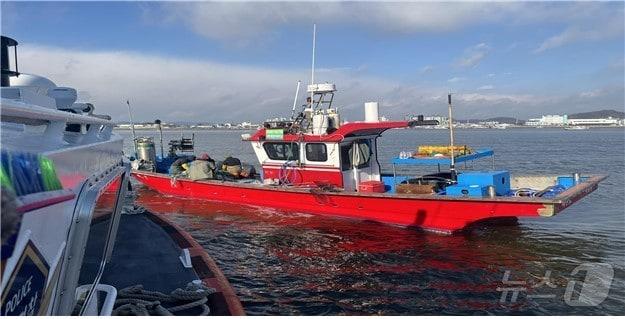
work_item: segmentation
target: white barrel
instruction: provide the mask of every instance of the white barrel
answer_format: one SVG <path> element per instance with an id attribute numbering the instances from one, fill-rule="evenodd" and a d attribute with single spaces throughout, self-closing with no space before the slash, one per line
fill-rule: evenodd
<path id="1" fill-rule="evenodd" d="M 365 105 L 365 122 L 378 122 L 379 120 L 379 115 L 378 111 L 379 107 L 378 106 L 378 102 L 366 102 Z"/>
<path id="2" fill-rule="evenodd" d="M 313 134 L 315 135 L 319 135 L 326 134 L 327 132 L 329 120 L 328 122 L 328 116 L 325 114 L 315 114 L 312 121 L 313 127 Z"/>

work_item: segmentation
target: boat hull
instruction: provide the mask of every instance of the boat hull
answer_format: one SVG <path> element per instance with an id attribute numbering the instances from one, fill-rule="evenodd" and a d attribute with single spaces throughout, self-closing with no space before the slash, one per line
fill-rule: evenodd
<path id="1" fill-rule="evenodd" d="M 301 212 L 360 219 L 405 226 L 413 226 L 436 232 L 451 233 L 461 230 L 479 221 L 501 218 L 509 220 L 510 217 L 547 217 L 552 216 L 596 189 L 598 183 L 603 177 L 593 178 L 563 193 L 565 197 L 557 197 L 553 199 L 525 198 L 457 198 L 445 196 L 366 193 L 325 191 L 318 189 L 246 184 L 217 181 L 193 181 L 185 179 L 172 180 L 168 175 L 134 170 L 133 176 L 144 185 L 163 194 L 200 199 L 236 203 L 275 208 L 288 212 Z"/>

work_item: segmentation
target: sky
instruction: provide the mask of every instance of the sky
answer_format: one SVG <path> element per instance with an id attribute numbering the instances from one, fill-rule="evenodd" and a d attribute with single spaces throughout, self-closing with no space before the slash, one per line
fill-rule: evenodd
<path id="1" fill-rule="evenodd" d="M 119 122 L 128 121 L 126 100 L 130 100 L 136 121 L 227 122 L 256 121 L 290 115 L 298 79 L 304 86 L 310 83 L 313 23 L 317 24 L 315 81 L 335 83 L 338 91 L 334 100 L 343 118 L 351 121 L 364 119 L 364 102 L 379 101 L 381 115 L 398 120 L 409 114 L 447 114 L 446 95 L 452 91 L 456 118 L 510 116 L 524 119 L 545 114 L 562 114 L 605 109 L 624 110 L 625 78 L 624 2 L 134 2 L 19 2 L 1 1 L 1 33 L 18 41 L 19 71 L 48 77 L 58 85 L 77 88 L 80 101 L 94 103 L 97 113 L 109 114 Z M 304 104 L 304 97 L 300 94 L 298 105 Z"/>

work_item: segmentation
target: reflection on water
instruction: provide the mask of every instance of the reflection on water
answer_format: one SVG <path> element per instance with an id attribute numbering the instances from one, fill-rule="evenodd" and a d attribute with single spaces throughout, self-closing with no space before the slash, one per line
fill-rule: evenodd
<path id="1" fill-rule="evenodd" d="M 526 220 L 510 225 L 484 225 L 462 234 L 447 237 L 411 229 L 366 222 L 304 214 L 289 214 L 265 208 L 167 197 L 140 187 L 138 201 L 152 211 L 165 214 L 193 235 L 218 263 L 236 290 L 249 314 L 576 314 L 618 314 L 625 308 L 624 200 L 624 146 L 622 130 L 593 130 L 581 132 L 546 130 L 490 130 L 459 132 L 460 141 L 477 147 L 494 146 L 499 166 L 509 168 L 515 173 L 529 171 L 563 174 L 578 170 L 611 174 L 610 178 L 593 194 L 555 218 Z M 615 275 L 608 298 L 597 307 L 572 307 L 565 302 L 564 295 L 570 279 L 584 281 L 584 273 L 572 276 L 575 267 L 588 262 L 608 262 L 614 269 Z M 238 140 L 237 132 L 200 132 L 196 137 L 198 144 L 217 158 L 243 151 L 242 160 L 253 161 L 251 148 Z M 381 139 L 383 157 L 390 158 L 400 146 L 423 143 L 445 143 L 445 132 L 404 130 L 389 132 Z M 511 301 L 511 294 L 501 303 L 502 289 L 511 286 L 501 282 L 506 270 L 510 271 L 509 281 L 525 281 L 515 303 Z M 538 286 L 548 273 L 549 285 Z M 545 295 L 553 295 L 548 298 L 536 298 Z"/>

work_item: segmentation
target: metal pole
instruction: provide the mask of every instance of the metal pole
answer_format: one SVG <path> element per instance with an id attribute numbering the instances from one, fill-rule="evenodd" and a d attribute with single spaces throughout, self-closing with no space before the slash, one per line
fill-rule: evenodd
<path id="1" fill-rule="evenodd" d="M 450 138 L 451 156 L 450 171 L 452 180 L 456 180 L 456 176 L 457 176 L 455 168 L 454 142 L 453 123 L 452 114 L 452 110 L 451 93 L 449 93 L 448 96 L 448 108 L 449 118 L 448 120 L 449 124 Z"/>
<path id="2" fill-rule="evenodd" d="M 312 54 L 312 58 L 311 77 L 311 83 L 309 84 L 313 85 L 314 83 L 314 77 L 315 63 L 315 59 L 316 39 L 316 24 L 313 24 L 313 35 Z M 314 93 L 312 89 L 310 93 L 311 101 L 311 108 L 312 106 L 313 97 Z"/>
<path id="3" fill-rule="evenodd" d="M 396 167 L 394 162 L 393 165 L 393 187 L 395 188 L 397 184 L 396 179 Z"/>
<path id="4" fill-rule="evenodd" d="M 163 135 L 162 130 L 161 121 L 162 120 L 158 119 L 154 121 L 156 122 L 155 123 L 158 127 L 160 138 L 161 160 L 162 159 L 164 159 L 163 139 Z"/>
<path id="5" fill-rule="evenodd" d="M 292 110 L 292 114 L 291 119 L 294 120 L 295 118 L 295 112 L 298 96 L 300 88 L 301 83 L 302 82 L 298 80 L 297 85 L 296 92 L 293 103 Z"/>
<path id="6" fill-rule="evenodd" d="M 130 121 L 132 132 L 133 138 L 133 142 L 135 154 L 135 158 L 137 157 L 137 153 L 136 136 L 135 129 L 133 120 L 132 116 L 131 107 L 128 99 L 127 102 L 128 108 Z"/>

